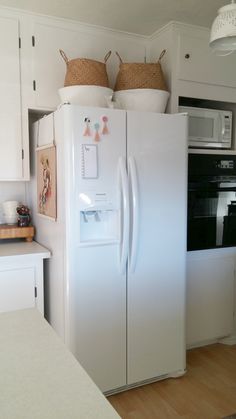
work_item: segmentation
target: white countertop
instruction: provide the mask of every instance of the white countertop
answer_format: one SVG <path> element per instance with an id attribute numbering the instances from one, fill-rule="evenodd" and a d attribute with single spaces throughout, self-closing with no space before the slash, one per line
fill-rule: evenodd
<path id="1" fill-rule="evenodd" d="M 36 309 L 29 309 L 0 314 L 0 419 L 118 419 L 119 416 L 74 357 L 59 339 L 51 327 Z"/>
<path id="2" fill-rule="evenodd" d="M 0 258 L 12 256 L 16 256 L 33 255 L 43 258 L 49 258 L 50 256 L 50 251 L 36 242 L 35 241 L 29 242 L 22 240 L 15 241 L 11 240 L 12 241 L 1 240 L 0 243 Z"/>

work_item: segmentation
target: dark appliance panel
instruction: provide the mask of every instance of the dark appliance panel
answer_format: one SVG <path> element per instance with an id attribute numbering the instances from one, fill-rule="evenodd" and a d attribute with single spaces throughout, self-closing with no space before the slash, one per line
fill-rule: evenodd
<path id="1" fill-rule="evenodd" d="M 214 248 L 232 246 L 236 246 L 236 156 L 232 155 L 189 154 L 188 169 L 188 223 L 187 246 L 187 250 L 197 250 Z"/>

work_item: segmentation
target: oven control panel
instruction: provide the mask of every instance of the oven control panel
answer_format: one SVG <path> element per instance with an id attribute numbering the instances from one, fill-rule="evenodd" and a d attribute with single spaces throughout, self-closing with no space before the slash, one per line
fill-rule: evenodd
<path id="1" fill-rule="evenodd" d="M 216 162 L 216 167 L 220 169 L 234 169 L 234 161 L 232 160 L 219 160 L 217 161 Z"/>

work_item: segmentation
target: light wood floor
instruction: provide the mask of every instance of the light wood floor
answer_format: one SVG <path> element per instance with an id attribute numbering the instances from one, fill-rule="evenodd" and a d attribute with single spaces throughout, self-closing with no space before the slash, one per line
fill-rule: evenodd
<path id="1" fill-rule="evenodd" d="M 191 419 L 219 419 L 232 414 L 236 412 L 236 346 L 229 346 L 218 344 L 187 351 L 187 373 L 183 377 L 175 379 L 169 379 L 161 381 L 111 396 L 108 399 L 119 414 L 124 419 Z"/>

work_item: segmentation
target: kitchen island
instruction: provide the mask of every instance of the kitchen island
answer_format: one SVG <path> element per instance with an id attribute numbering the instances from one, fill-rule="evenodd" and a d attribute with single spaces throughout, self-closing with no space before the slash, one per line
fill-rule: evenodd
<path id="1" fill-rule="evenodd" d="M 0 419 L 118 419 L 119 415 L 115 411 L 84 370 L 58 337 L 37 309 L 32 308 L 0 314 Z"/>

